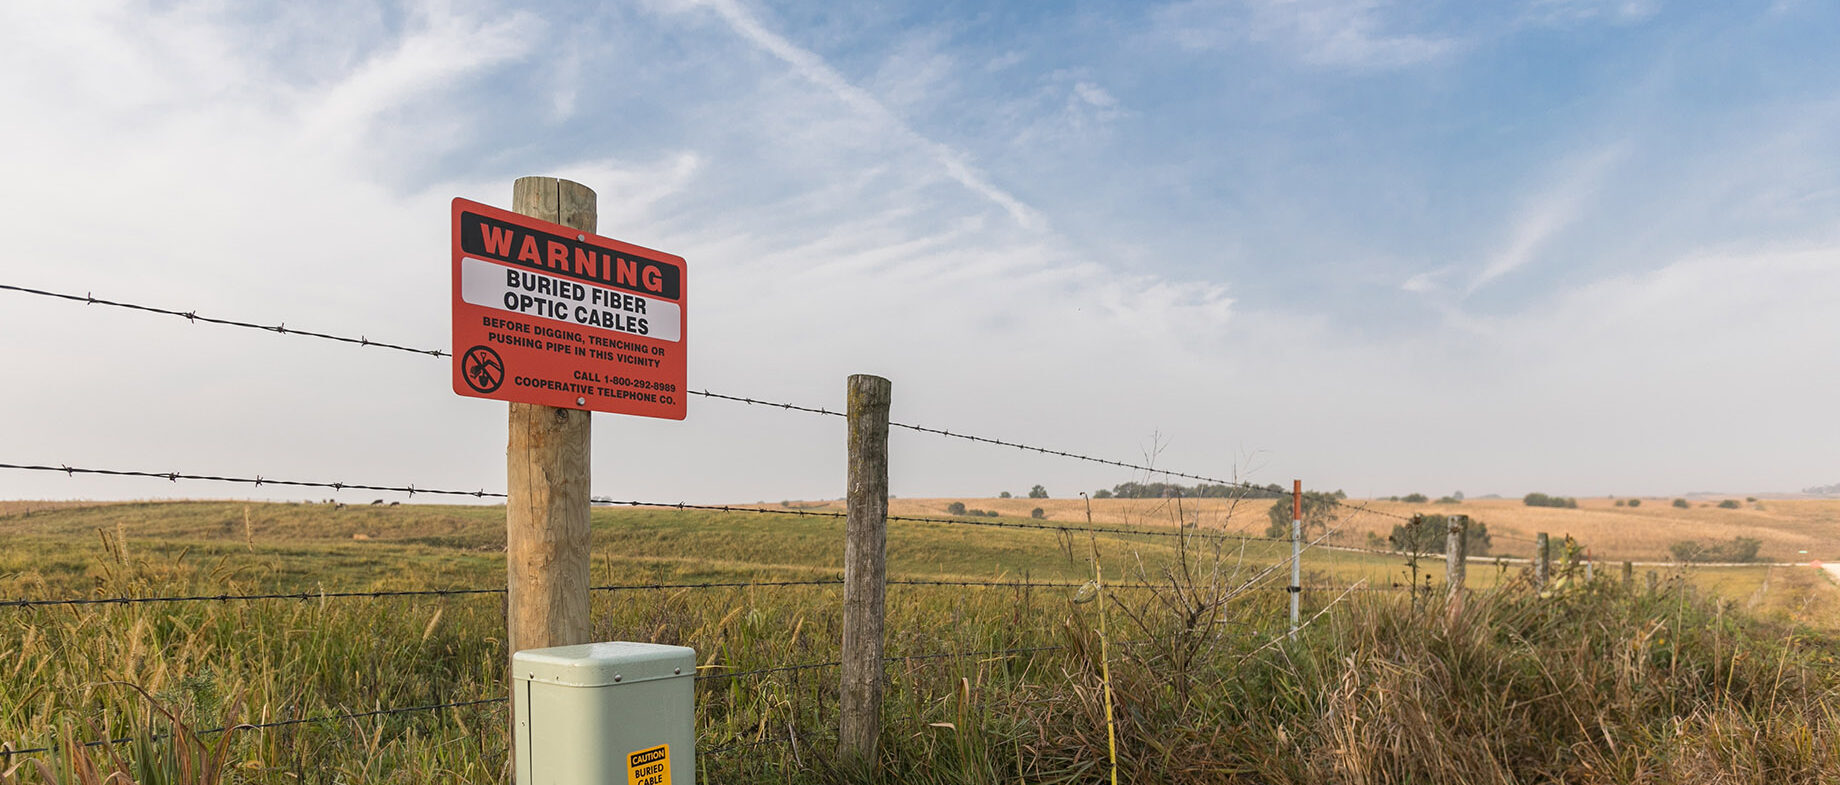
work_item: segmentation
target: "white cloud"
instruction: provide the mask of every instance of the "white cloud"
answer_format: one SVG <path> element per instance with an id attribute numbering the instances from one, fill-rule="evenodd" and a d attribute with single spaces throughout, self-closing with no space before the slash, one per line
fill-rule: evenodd
<path id="1" fill-rule="evenodd" d="M 1183 48 L 1200 50 L 1228 48 L 1247 42 L 1277 47 L 1305 64 L 1327 68 L 1370 69 L 1394 69 L 1442 60 L 1460 49 L 1460 41 L 1449 37 L 1389 30 L 1387 16 L 1392 4 L 1379 0 L 1188 0 L 1158 9 L 1158 27 Z"/>
<path id="2" fill-rule="evenodd" d="M 806 101 L 770 78 L 721 105 L 745 119 L 732 145 L 686 146 L 643 156 L 553 155 L 535 164 L 600 191 L 603 233 L 685 254 L 692 269 L 693 386 L 829 405 L 849 372 L 882 372 L 898 380 L 902 410 L 916 419 L 1126 456 L 1157 421 L 1189 417 L 1140 406 L 1144 391 L 1116 380 L 1190 367 L 1228 339 L 1232 302 L 1224 287 L 1118 274 L 1042 230 L 1033 211 L 966 185 L 984 182 L 956 153 L 892 127 L 892 115 L 819 62 L 773 43 L 819 91 Z M 0 206 L 19 222 L 2 280 L 430 347 L 446 345 L 446 200 L 454 195 L 503 204 L 510 178 L 492 168 L 452 167 L 432 185 L 403 192 L 392 173 L 469 139 L 484 111 L 476 79 L 520 71 L 537 18 L 515 14 L 452 17 L 381 36 L 344 66 L 287 71 L 253 51 L 217 45 L 252 34 L 243 24 L 209 16 L 186 23 L 195 51 L 218 51 L 218 60 L 187 65 L 126 45 L 140 25 L 76 25 L 87 47 L 137 52 L 116 66 L 160 87 L 166 109 L 125 135 L 115 113 L 139 109 L 66 96 L 56 76 L 41 92 L 0 81 L 32 119 L 0 128 L 0 138 L 30 139 L 5 161 L 33 189 L 0 196 Z M 57 334 L 18 348 L 14 360 L 41 381 L 0 392 L 8 409 L 51 413 L 9 432 L 9 458 L 143 468 L 495 488 L 502 485 L 503 408 L 450 395 L 445 361 L 7 296 L 0 331 L 17 337 L 54 323 Z M 820 423 L 697 399 L 689 423 L 615 421 L 596 450 L 595 471 L 627 495 L 711 500 L 835 495 L 836 454 Z M 955 445 L 913 444 L 898 493 L 1017 484 L 1042 467 L 1001 454 L 960 455 Z M 140 485 L 0 475 L 0 497 L 249 494 L 235 487 Z M 839 100 L 879 126 L 805 127 L 786 137 L 768 119 L 834 113 Z M 1096 80 L 1065 95 L 1098 111 L 1110 98 Z M 61 412 L 99 412 L 80 433 L 60 425 Z M 222 84 L 187 79 L 191 68 L 238 77 Z M 89 62 L 45 52 L 48 72 Z M 1092 422 L 1093 410 L 1138 411 L 1114 422 Z M 1117 481 L 1110 473 L 1070 474 L 1095 487 Z M 521 105 L 543 116 L 551 98 L 539 92 Z M 96 193 L 113 200 L 99 232 Z M 266 101 L 223 101 L 218 94 L 264 94 Z M 1067 422 L 1089 422 L 1088 431 L 1070 437 Z M 576 113 L 598 112 L 580 94 Z M 740 198 L 724 187 L 759 187 Z"/>
<path id="3" fill-rule="evenodd" d="M 784 36 L 768 28 L 759 17 L 737 0 L 689 0 L 680 7 L 707 9 L 714 12 L 740 36 L 793 68 L 797 74 L 830 92 L 838 101 L 863 117 L 873 121 L 885 133 L 891 134 L 926 152 L 950 178 L 972 192 L 1002 207 L 1017 224 L 1027 229 L 1042 230 L 1047 228 L 1045 218 L 1032 207 L 993 183 L 961 152 L 918 133 L 874 95 L 852 83 L 816 53 L 798 46 Z"/>
<path id="4" fill-rule="evenodd" d="M 1613 166 L 1623 155 L 1624 146 L 1612 144 L 1592 151 L 1561 167 L 1555 179 L 1523 206 L 1501 247 L 1489 254 L 1483 267 L 1468 285 L 1465 294 L 1471 294 L 1534 261 L 1549 242 L 1570 226 L 1582 213 Z"/>
<path id="5" fill-rule="evenodd" d="M 1568 25 L 1599 22 L 1614 24 L 1632 24 L 1646 21 L 1658 13 L 1661 5 L 1657 0 L 1533 0 L 1526 10 L 1525 17 L 1530 22 L 1548 25 Z"/>
<path id="6" fill-rule="evenodd" d="M 392 49 L 376 54 L 342 79 L 308 98 L 301 111 L 303 141 L 308 145 L 344 148 L 370 144 L 379 135 L 378 120 L 383 114 L 412 108 L 423 111 L 439 105 L 434 99 L 452 94 L 456 78 L 524 57 L 541 38 L 543 26 L 535 16 L 521 12 L 498 17 L 478 18 L 426 9 L 417 15 L 412 29 Z M 439 144 L 442 137 L 429 135 L 416 140 L 418 145 Z"/>
<path id="7" fill-rule="evenodd" d="M 1175 434 L 1162 464 L 1227 477 L 1256 452 L 1272 481 L 1298 476 L 1355 491 L 1668 492 L 1716 483 L 1761 489 L 1828 481 L 1837 380 L 1819 359 L 1840 352 L 1832 299 L 1840 253 L 1831 241 L 1778 251 L 1735 239 L 1721 251 L 1630 248 L 1620 277 L 1529 297 L 1510 314 L 1463 314 L 1452 297 L 1421 298 L 1450 312 L 1434 331 L 1340 322 L 1303 300 L 1263 307 L 1217 281 L 1132 276 L 1044 227 L 1048 219 L 992 184 L 960 153 L 914 134 L 888 102 L 729 3 L 712 34 L 675 25 L 633 35 L 712 55 L 715 78 L 669 97 L 693 109 L 679 126 L 608 123 L 628 110 L 579 81 L 570 100 L 502 88 L 533 72 L 527 35 L 556 27 L 530 15 L 460 11 L 393 31 L 373 23 L 293 32 L 351 52 L 302 64 L 294 56 L 237 44 L 266 32 L 200 12 L 171 16 L 128 5 L 119 17 L 13 3 L 0 11 L 21 44 L 0 53 L 0 99 L 19 109 L 0 129 L 5 166 L 22 186 L 0 194 L 12 245 L 0 279 L 437 347 L 446 343 L 446 200 L 455 195 L 503 204 L 514 165 L 587 182 L 601 193 L 602 233 L 686 255 L 692 269 L 692 386 L 832 406 L 850 372 L 893 377 L 899 418 L 1108 456 L 1132 456 L 1153 431 Z M 503 485 L 503 408 L 450 395 L 446 362 L 0 294 L 0 336 L 29 381 L 0 389 L 0 406 L 30 414 L 8 432 L 8 459 L 492 488 Z M 724 501 L 837 495 L 842 471 L 836 422 L 697 399 L 683 424 L 603 418 L 594 460 L 599 492 L 630 497 Z M 1605 183 L 1629 179 L 1631 158 L 1612 145 L 1560 162 L 1468 267 L 1437 259 L 1400 285 L 1421 295 L 1480 290 L 1545 261 L 1606 206 Z M 897 436 L 896 487 L 900 495 L 1105 486 L 1126 478 L 1113 471 L 914 436 Z M 1823 115 L 1763 152 L 1681 169 L 1717 205 L 1750 203 L 1712 174 L 1729 164 L 1773 189 L 1750 212 L 1819 218 L 1827 175 L 1791 179 L 1831 135 Z M 1026 117 L 1049 123 L 1129 111 L 1112 86 L 1135 83 L 1100 69 L 1022 74 L 1020 58 L 1006 66 L 1046 87 Z M 1271 36 L 1351 28 L 1371 41 L 1327 59 L 1393 68 L 1406 61 L 1371 42 L 1399 38 L 1383 5 L 1288 6 L 1341 9 L 1340 23 L 1272 22 Z M 0 476 L 0 496 L 234 495 L 243 489 Z M 554 111 L 620 135 L 556 152 L 540 123 Z M 540 118 L 512 147 L 478 142 L 476 129 L 505 111 L 493 99 Z M 940 89 L 918 50 L 913 106 Z M 437 153 L 458 142 L 477 157 L 448 163 Z M 400 168 L 439 164 L 434 178 L 399 178 Z"/>

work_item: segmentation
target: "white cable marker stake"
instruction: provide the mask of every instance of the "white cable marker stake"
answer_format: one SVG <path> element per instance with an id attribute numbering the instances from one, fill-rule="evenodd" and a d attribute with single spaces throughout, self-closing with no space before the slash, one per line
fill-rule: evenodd
<path id="1" fill-rule="evenodd" d="M 1293 506 L 1291 545 L 1292 544 L 1290 598 L 1290 636 L 1294 639 L 1299 628 L 1301 584 L 1302 517 L 1302 494 L 1301 479 L 1294 480 L 1292 496 Z"/>

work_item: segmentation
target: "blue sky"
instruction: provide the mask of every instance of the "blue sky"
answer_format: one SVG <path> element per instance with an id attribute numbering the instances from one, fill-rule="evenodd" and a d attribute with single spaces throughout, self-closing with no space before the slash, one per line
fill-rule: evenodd
<path id="1" fill-rule="evenodd" d="M 16 3 L 0 9 L 4 227 L 11 242 L 0 281 L 444 347 L 447 332 L 446 201 L 456 196 L 506 205 L 514 177 L 542 173 L 579 180 L 601 193 L 601 233 L 683 255 L 691 267 L 692 387 L 835 407 L 847 373 L 876 372 L 895 380 L 897 418 L 1216 476 L 1339 487 L 1356 494 L 1785 492 L 1838 480 L 1840 200 L 1840 11 L 1829 4 L 1620 2 L 1390 3 L 1373 0 L 1213 0 L 1120 4 L 826 3 L 647 0 L 631 3 L 340 2 L 302 6 L 121 2 Z M 0 339 L 27 381 L 0 389 L 0 406 L 32 414 L 9 430 L 6 461 L 498 488 L 502 485 L 503 407 L 450 395 L 444 364 L 117 314 L 0 294 Z M 840 495 L 842 434 L 836 424 L 697 399 L 683 424 L 598 417 L 595 490 L 614 495 L 739 501 Z M 1044 484 L 1059 496 L 1141 477 L 911 435 L 896 437 L 895 493 L 969 496 Z M 0 475 L 0 497 L 247 495 L 246 490 Z"/>

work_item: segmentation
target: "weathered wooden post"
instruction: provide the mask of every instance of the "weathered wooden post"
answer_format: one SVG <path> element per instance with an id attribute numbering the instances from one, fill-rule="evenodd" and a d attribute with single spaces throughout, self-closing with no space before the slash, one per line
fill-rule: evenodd
<path id="1" fill-rule="evenodd" d="M 1550 543 L 1548 533 L 1541 532 L 1536 535 L 1536 553 L 1534 561 L 1536 587 L 1543 590 L 1548 584 L 1550 573 Z"/>
<path id="2" fill-rule="evenodd" d="M 1633 589 L 1633 563 L 1625 560 L 1622 564 L 1622 582 L 1625 589 Z"/>
<path id="3" fill-rule="evenodd" d="M 1657 592 L 1658 586 L 1658 573 L 1652 569 L 1646 572 L 1645 580 L 1647 593 L 1652 596 Z"/>
<path id="4" fill-rule="evenodd" d="M 1462 591 L 1466 580 L 1468 515 L 1451 515 L 1446 518 L 1447 523 L 1446 562 L 1448 588 L 1453 597 Z"/>
<path id="5" fill-rule="evenodd" d="M 505 602 L 507 630 L 507 674 L 518 651 L 588 643 L 591 633 L 589 618 L 590 555 L 589 534 L 590 488 L 590 412 L 510 401 L 507 455 L 507 593 Z M 513 212 L 592 233 L 597 227 L 596 193 L 581 184 L 549 177 L 521 177 L 513 183 Z M 517 680 L 514 675 L 505 679 L 512 693 L 511 707 L 517 706 Z"/>
<path id="6" fill-rule="evenodd" d="M 847 767 L 872 767 L 877 760 L 883 681 L 884 627 L 886 580 L 886 520 L 888 504 L 888 441 L 891 381 L 873 375 L 852 375 L 848 381 L 848 470 L 841 681 L 840 756 Z"/>
<path id="7" fill-rule="evenodd" d="M 590 415 L 588 411 L 514 402 L 509 404 L 507 528 L 507 593 L 508 655 L 522 650 L 588 643 L 590 638 L 589 607 Z M 581 184 L 549 177 L 521 177 L 513 185 L 513 211 L 587 232 L 597 230 L 596 193 Z"/>

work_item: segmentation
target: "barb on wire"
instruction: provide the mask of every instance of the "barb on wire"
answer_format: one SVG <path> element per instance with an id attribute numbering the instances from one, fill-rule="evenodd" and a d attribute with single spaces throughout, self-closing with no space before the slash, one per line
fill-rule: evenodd
<path id="1" fill-rule="evenodd" d="M 196 731 L 199 736 L 216 734 L 229 731 L 262 730 L 296 725 L 334 722 L 400 714 L 434 711 L 508 702 L 506 697 L 496 697 L 410 707 L 404 707 L 257 723 L 245 723 Z M 10 756 L 53 752 L 60 748 L 56 745 L 17 750 L 0 749 L 0 761 Z M 136 737 L 119 738 L 79 742 L 76 746 L 86 748 L 131 743 Z M 171 738 L 171 734 L 154 734 L 147 738 L 156 743 Z"/>

